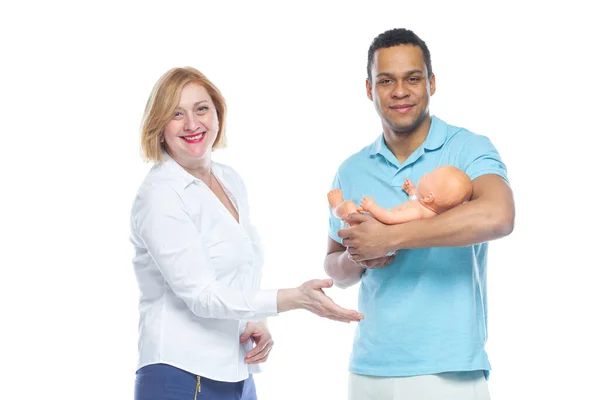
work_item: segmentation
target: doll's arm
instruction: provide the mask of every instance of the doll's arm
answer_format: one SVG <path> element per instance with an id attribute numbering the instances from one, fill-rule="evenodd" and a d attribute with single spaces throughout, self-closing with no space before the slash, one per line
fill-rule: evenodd
<path id="1" fill-rule="evenodd" d="M 410 196 L 410 200 L 416 200 L 417 198 L 417 191 L 415 186 L 411 180 L 407 178 L 404 183 L 403 186 L 403 190 Z"/>
<path id="2" fill-rule="evenodd" d="M 409 207 L 395 208 L 391 210 L 388 210 L 380 206 L 375 203 L 373 197 L 369 198 L 364 196 L 360 204 L 362 210 L 369 212 L 374 218 L 383 223 L 390 225 L 403 223 L 421 218 L 421 213 L 417 207 Z"/>

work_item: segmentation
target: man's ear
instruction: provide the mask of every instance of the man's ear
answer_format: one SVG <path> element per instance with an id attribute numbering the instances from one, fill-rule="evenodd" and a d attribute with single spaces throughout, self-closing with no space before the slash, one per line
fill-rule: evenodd
<path id="1" fill-rule="evenodd" d="M 436 90 L 436 79 L 434 74 L 432 74 L 430 80 L 429 78 L 430 92 L 430 96 L 434 95 Z"/>
<path id="2" fill-rule="evenodd" d="M 372 101 L 373 101 L 372 90 L 372 86 L 368 78 L 366 79 L 366 83 L 367 97 Z"/>

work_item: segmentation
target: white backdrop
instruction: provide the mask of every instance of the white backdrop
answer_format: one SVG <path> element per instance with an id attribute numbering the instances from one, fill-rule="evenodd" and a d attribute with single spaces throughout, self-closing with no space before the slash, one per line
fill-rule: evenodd
<path id="1" fill-rule="evenodd" d="M 60 399 L 132 399 L 137 349 L 137 288 L 131 264 L 133 249 L 128 241 L 130 204 L 149 166 L 140 160 L 138 130 L 147 96 L 158 77 L 170 67 L 191 65 L 203 71 L 222 91 L 229 105 L 228 133 L 230 148 L 214 153 L 215 159 L 235 167 L 248 185 L 252 216 L 266 244 L 264 288 L 289 287 L 325 275 L 322 268 L 327 232 L 327 191 L 340 161 L 374 140 L 381 126 L 364 88 L 367 49 L 374 36 L 395 26 L 413 29 L 430 47 L 437 86 L 430 111 L 448 122 L 491 137 L 508 167 L 517 205 L 516 229 L 510 237 L 491 243 L 489 259 L 489 354 L 493 369 L 489 383 L 492 399 L 598 398 L 598 290 L 598 174 L 597 153 L 598 65 L 593 37 L 600 37 L 590 8 L 573 1 L 548 6 L 547 2 L 502 2 L 494 6 L 453 2 L 307 2 L 163 2 L 159 4 L 37 2 L 0 5 L 0 89 L 3 130 L 1 217 L 1 349 L 0 398 L 25 399 L 56 395 Z M 300 310 L 269 320 L 276 344 L 264 373 L 256 376 L 259 399 L 346 399 L 348 362 L 354 326 L 326 321 Z M 346 290 L 333 289 L 328 292 L 341 305 L 356 308 L 357 286 Z"/>

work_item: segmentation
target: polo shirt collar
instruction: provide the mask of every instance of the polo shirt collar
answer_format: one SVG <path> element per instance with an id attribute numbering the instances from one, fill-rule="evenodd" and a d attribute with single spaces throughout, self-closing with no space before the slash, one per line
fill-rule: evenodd
<path id="1" fill-rule="evenodd" d="M 406 160 L 405 164 L 414 162 L 423 154 L 425 150 L 429 151 L 438 149 L 440 147 L 445 143 L 447 137 L 448 125 L 440 119 L 432 115 L 430 128 L 424 143 Z M 372 155 L 380 154 L 390 162 L 398 167 L 401 167 L 397 159 L 385 143 L 383 132 L 372 145 L 369 154 Z"/>

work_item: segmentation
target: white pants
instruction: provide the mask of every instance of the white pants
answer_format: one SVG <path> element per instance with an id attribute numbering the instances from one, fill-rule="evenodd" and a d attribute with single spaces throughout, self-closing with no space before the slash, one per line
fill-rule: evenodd
<path id="1" fill-rule="evenodd" d="M 350 400 L 460 400 L 490 400 L 487 383 L 482 371 L 470 371 L 468 372 L 453 372 L 430 375 L 403 377 L 377 377 L 361 375 L 350 373 L 348 391 Z"/>

